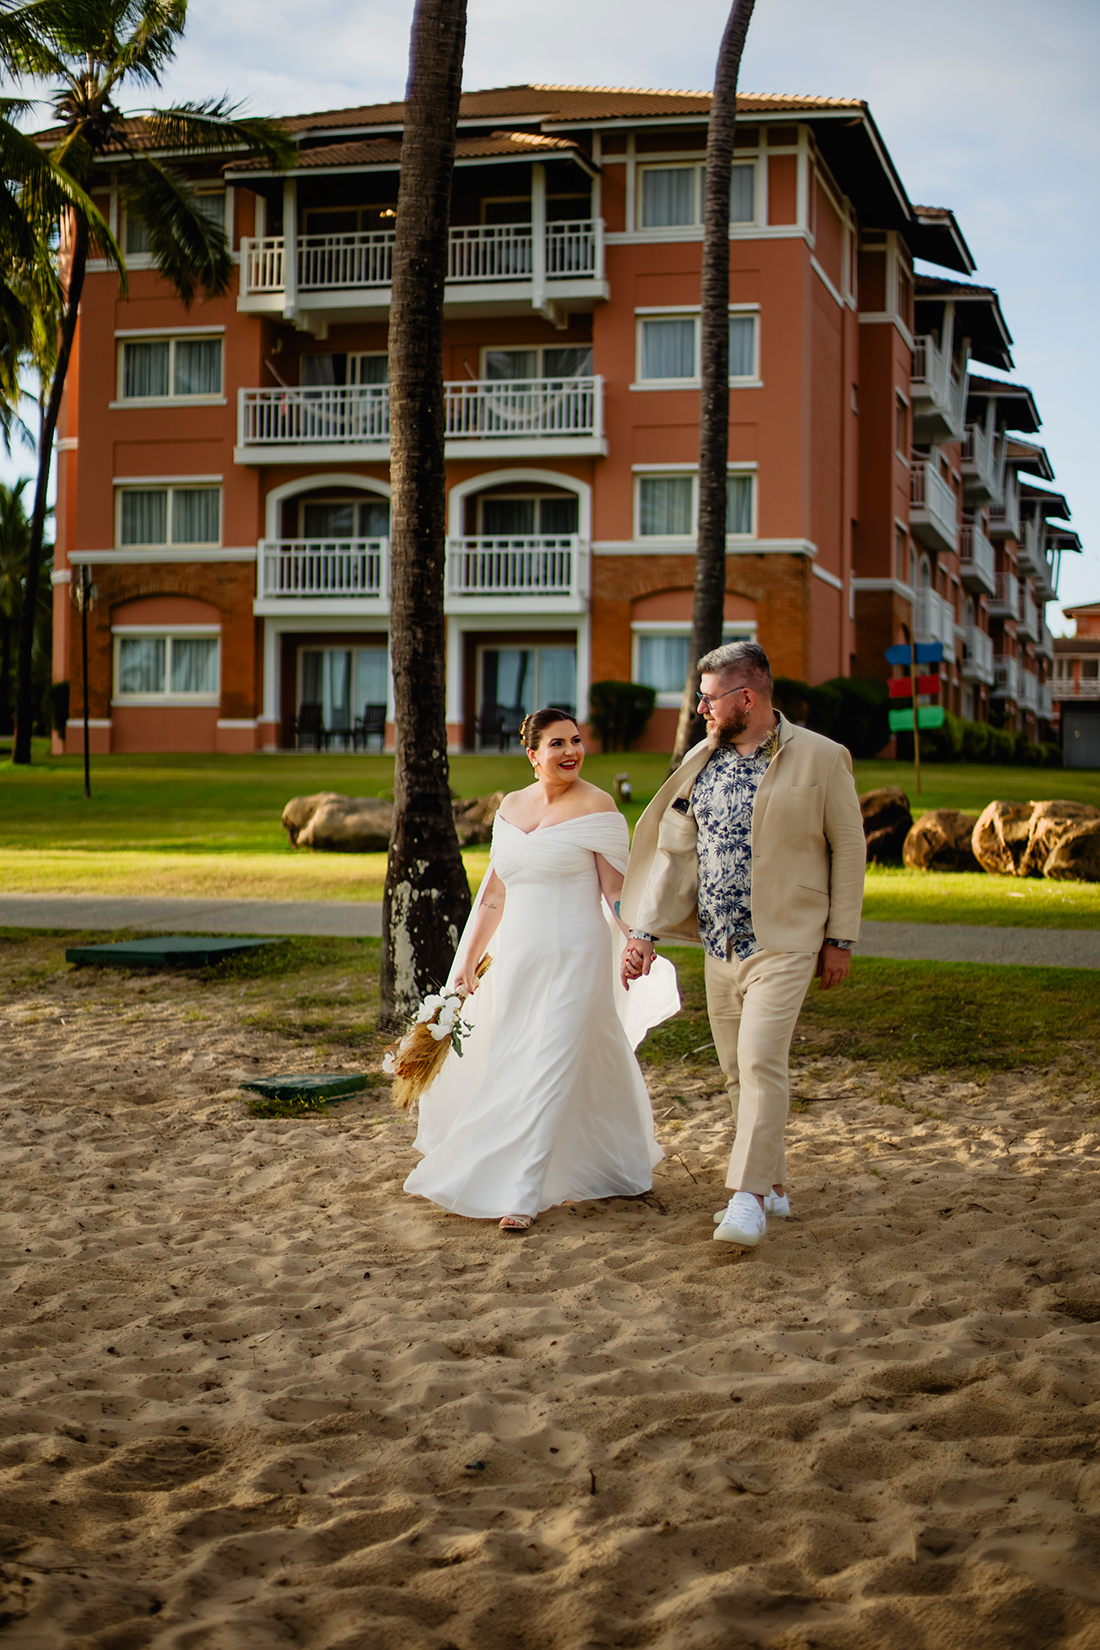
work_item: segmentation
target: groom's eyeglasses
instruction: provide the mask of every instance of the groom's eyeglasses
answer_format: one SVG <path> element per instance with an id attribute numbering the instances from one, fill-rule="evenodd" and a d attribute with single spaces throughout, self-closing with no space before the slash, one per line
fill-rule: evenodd
<path id="1" fill-rule="evenodd" d="M 734 693 L 745 691 L 743 685 L 730 690 L 727 690 L 721 694 L 713 696 L 701 692 L 697 693 L 697 700 L 699 708 L 712 706 L 721 699 Z"/>

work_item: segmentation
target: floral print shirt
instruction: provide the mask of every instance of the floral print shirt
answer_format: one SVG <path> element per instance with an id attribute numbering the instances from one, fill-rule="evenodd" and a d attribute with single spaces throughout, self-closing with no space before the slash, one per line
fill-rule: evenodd
<path id="1" fill-rule="evenodd" d="M 761 949 L 752 929 L 751 904 L 752 853 L 751 844 L 752 809 L 758 785 L 780 746 L 781 719 L 751 755 L 743 756 L 731 745 L 716 750 L 699 774 L 691 791 L 690 806 L 698 827 L 698 916 L 700 937 L 707 952 L 715 958 L 744 960 Z"/>

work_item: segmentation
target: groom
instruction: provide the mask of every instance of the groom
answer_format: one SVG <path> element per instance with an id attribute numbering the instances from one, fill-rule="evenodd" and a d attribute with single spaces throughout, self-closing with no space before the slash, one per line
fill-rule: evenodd
<path id="1" fill-rule="evenodd" d="M 784 1133 L 789 1106 L 788 1062 L 791 1038 L 807 988 L 815 974 L 825 990 L 848 977 L 851 945 L 858 938 L 865 864 L 865 839 L 849 754 L 844 747 L 785 720 L 772 706 L 772 677 L 767 655 L 755 642 L 733 642 L 702 658 L 699 704 L 708 732 L 656 795 L 637 824 L 619 908 L 631 936 L 623 955 L 623 982 L 649 972 L 656 940 L 703 942 L 709 1020 L 737 1126 L 726 1184 L 734 1194 L 713 1235 L 717 1240 L 753 1246 L 764 1236 L 767 1212 L 786 1218 Z"/>

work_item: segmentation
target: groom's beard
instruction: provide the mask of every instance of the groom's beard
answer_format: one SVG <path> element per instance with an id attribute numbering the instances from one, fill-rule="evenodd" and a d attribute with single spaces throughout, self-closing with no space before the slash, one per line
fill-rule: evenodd
<path id="1" fill-rule="evenodd" d="M 713 731 L 708 730 L 707 742 L 712 751 L 733 745 L 743 734 L 748 724 L 749 717 L 747 711 L 741 710 L 734 713 L 733 718 L 726 723 L 715 727 Z"/>

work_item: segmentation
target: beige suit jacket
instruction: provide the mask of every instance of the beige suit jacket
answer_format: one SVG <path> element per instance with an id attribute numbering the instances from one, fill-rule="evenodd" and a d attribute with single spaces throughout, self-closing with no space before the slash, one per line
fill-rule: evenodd
<path id="1" fill-rule="evenodd" d="M 859 933 L 866 855 L 862 818 L 847 749 L 782 718 L 779 748 L 755 792 L 751 829 L 752 873 L 751 906 L 754 933 L 764 949 L 783 952 L 818 951 L 826 937 L 855 940 Z M 690 798 L 694 783 L 711 752 L 705 740 L 689 752 L 680 768 L 665 783 L 637 822 L 619 910 L 626 925 L 667 941 L 698 942 L 697 889 L 697 826 L 691 811 L 678 811 L 672 804 Z"/>

